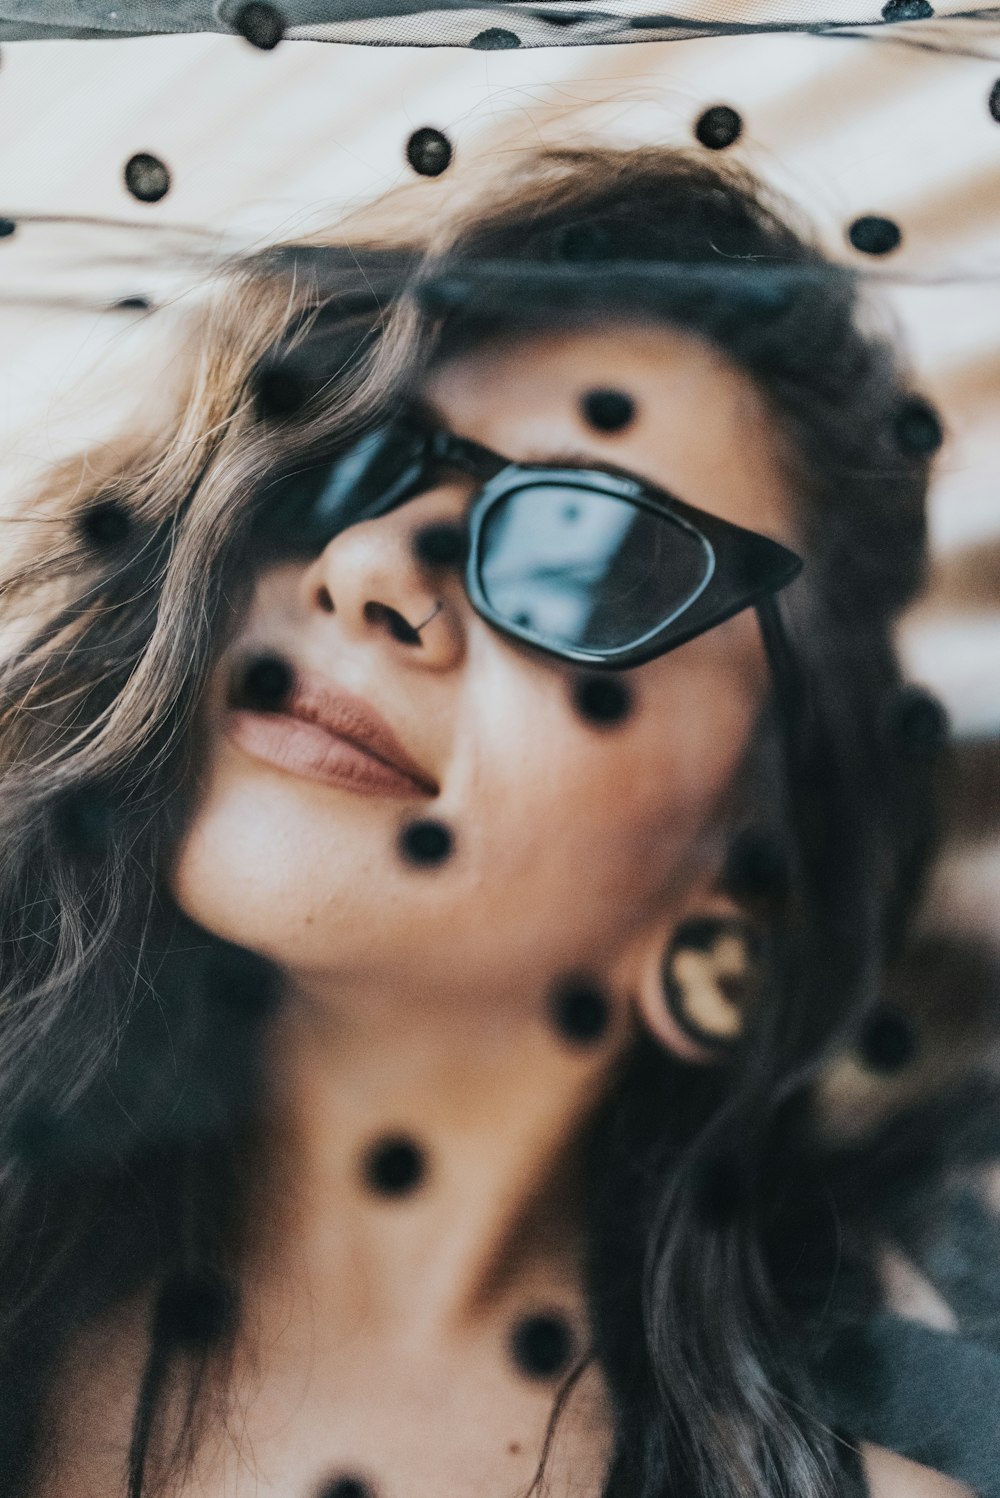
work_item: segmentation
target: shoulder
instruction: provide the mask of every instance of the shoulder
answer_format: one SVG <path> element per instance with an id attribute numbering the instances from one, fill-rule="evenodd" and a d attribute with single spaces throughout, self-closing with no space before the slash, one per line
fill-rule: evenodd
<path id="1" fill-rule="evenodd" d="M 863 1447 L 865 1470 L 872 1498 L 976 1498 L 971 1489 L 963 1484 L 887 1450 L 866 1443 Z"/>

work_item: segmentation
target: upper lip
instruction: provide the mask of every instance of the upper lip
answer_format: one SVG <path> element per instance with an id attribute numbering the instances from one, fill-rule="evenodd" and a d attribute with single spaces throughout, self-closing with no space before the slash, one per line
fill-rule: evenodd
<path id="1" fill-rule="evenodd" d="M 322 728 L 332 735 L 347 741 L 382 763 L 410 778 L 422 793 L 433 797 L 439 793 L 438 783 L 409 754 L 388 724 L 373 707 L 362 699 L 338 687 L 333 687 L 315 678 L 299 677 L 286 709 L 287 714 Z"/>

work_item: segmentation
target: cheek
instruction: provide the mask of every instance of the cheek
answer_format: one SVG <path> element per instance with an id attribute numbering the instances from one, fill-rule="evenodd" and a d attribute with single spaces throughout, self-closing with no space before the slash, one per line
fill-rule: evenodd
<path id="1" fill-rule="evenodd" d="M 633 673 L 634 710 L 621 724 L 598 728 L 582 721 L 574 710 L 571 678 L 521 701 L 521 711 L 504 719 L 497 707 L 506 697 L 500 687 L 482 702 L 477 717 L 490 728 L 483 734 L 480 772 L 460 800 L 474 811 L 480 846 L 476 861 L 490 870 L 496 919 L 504 911 L 511 926 L 517 925 L 516 909 L 533 928 L 540 908 L 577 941 L 591 932 L 596 940 L 608 940 L 615 928 L 648 910 L 650 900 L 663 899 L 702 850 L 705 832 L 729 789 L 749 743 L 758 708 L 759 681 L 724 651 L 716 659 L 692 649 L 685 661 L 680 652 Z"/>

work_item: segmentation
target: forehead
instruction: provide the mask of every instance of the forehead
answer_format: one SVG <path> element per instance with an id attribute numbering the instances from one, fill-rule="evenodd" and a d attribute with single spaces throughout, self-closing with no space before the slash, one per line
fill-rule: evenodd
<path id="1" fill-rule="evenodd" d="M 631 470 L 687 502 L 730 521 L 791 542 L 791 511 L 776 422 L 754 381 L 709 344 L 678 329 L 648 324 L 615 323 L 594 328 L 533 333 L 491 342 L 447 361 L 428 375 L 424 397 L 456 433 L 477 440 L 520 462 L 591 458 Z M 635 403 L 635 419 L 619 432 L 600 432 L 588 423 L 582 406 L 588 391 L 610 388 L 628 394 Z"/>

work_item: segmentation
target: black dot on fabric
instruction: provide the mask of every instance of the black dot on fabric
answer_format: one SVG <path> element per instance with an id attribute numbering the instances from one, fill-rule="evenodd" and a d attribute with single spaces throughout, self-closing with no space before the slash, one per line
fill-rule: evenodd
<path id="1" fill-rule="evenodd" d="M 548 24 L 560 27 L 569 27 L 581 23 L 587 19 L 584 15 L 572 12 L 554 12 L 549 11 L 542 13 L 538 12 L 538 18 L 542 19 Z"/>
<path id="2" fill-rule="evenodd" d="M 230 1286 L 219 1275 L 206 1271 L 201 1273 L 179 1273 L 171 1277 L 160 1290 L 156 1310 L 156 1332 L 163 1340 L 191 1349 L 201 1349 L 217 1343 L 230 1326 L 234 1307 L 234 1299 Z"/>
<path id="3" fill-rule="evenodd" d="M 451 163 L 453 155 L 452 145 L 444 133 L 436 128 L 422 127 L 411 134 L 406 147 L 406 157 L 413 170 L 421 176 L 435 177 L 443 173 Z"/>
<path id="4" fill-rule="evenodd" d="M 610 1021 L 610 1007 L 604 994 L 597 985 L 585 978 L 572 977 L 562 980 L 556 987 L 550 999 L 550 1014 L 554 1028 L 566 1040 L 575 1046 L 588 1047 L 600 1040 L 606 1032 Z"/>
<path id="5" fill-rule="evenodd" d="M 400 851 L 406 860 L 414 865 L 433 866 L 441 864 L 450 856 L 453 845 L 453 837 L 450 829 L 441 822 L 431 819 L 424 819 L 407 824 L 400 837 Z"/>
<path id="6" fill-rule="evenodd" d="M 740 1214 L 745 1200 L 745 1190 L 743 1178 L 738 1162 L 729 1154 L 723 1153 L 699 1163 L 694 1172 L 692 1185 L 694 1208 L 701 1221 L 708 1226 L 718 1228 L 728 1225 Z"/>
<path id="7" fill-rule="evenodd" d="M 585 421 L 592 427 L 604 433 L 614 433 L 624 430 L 634 421 L 636 413 L 635 400 L 625 392 L 613 389 L 597 389 L 589 391 L 581 398 L 581 410 Z"/>
<path id="8" fill-rule="evenodd" d="M 451 522 L 438 522 L 423 527 L 414 535 L 413 542 L 414 553 L 421 562 L 428 566 L 441 567 L 463 567 L 467 558 L 469 541 L 467 530 L 464 526 Z"/>
<path id="9" fill-rule="evenodd" d="M 912 1025 L 906 1016 L 894 1008 L 883 1006 L 872 1013 L 865 1022 L 858 1040 L 858 1049 L 867 1068 L 880 1073 L 893 1073 L 906 1067 L 915 1057 L 918 1049 L 916 1034 Z"/>
<path id="10" fill-rule="evenodd" d="M 573 682 L 572 695 L 574 706 L 582 718 L 596 726 L 607 727 L 617 725 L 626 719 L 632 707 L 632 694 L 626 683 L 617 676 L 592 675 L 579 677 Z"/>
<path id="11" fill-rule="evenodd" d="M 889 732 L 905 755 L 917 758 L 936 754 L 947 744 L 950 730 L 948 713 L 943 705 L 934 694 L 917 685 L 906 685 L 897 695 L 891 705 L 889 713 Z"/>
<path id="12" fill-rule="evenodd" d="M 511 1336 L 510 1349 L 512 1359 L 517 1369 L 527 1377 L 540 1380 L 551 1379 L 566 1369 L 573 1352 L 573 1336 L 569 1325 L 563 1316 L 555 1312 L 543 1312 L 527 1316 L 516 1323 Z"/>
<path id="13" fill-rule="evenodd" d="M 165 164 L 157 157 L 149 153 L 137 153 L 127 161 L 124 171 L 124 182 L 129 193 L 139 201 L 152 203 L 161 200 L 170 189 L 170 174 Z"/>
<path id="14" fill-rule="evenodd" d="M 901 21 L 928 19 L 934 16 L 934 10 L 928 0 L 886 0 L 881 12 L 883 20 L 891 23 Z"/>
<path id="15" fill-rule="evenodd" d="M 109 499 L 90 506 L 80 517 L 79 525 L 82 536 L 91 545 L 102 548 L 121 544 L 131 532 L 132 519 L 124 505 Z"/>
<path id="16" fill-rule="evenodd" d="M 723 883 L 729 894 L 737 901 L 757 901 L 780 902 L 786 898 L 789 890 L 790 874 L 786 854 L 774 837 L 765 832 L 748 829 L 736 835 L 727 852 L 723 875 Z"/>
<path id="17" fill-rule="evenodd" d="M 478 50 L 506 50 L 518 48 L 521 44 L 520 39 L 514 32 L 501 28 L 489 28 L 475 35 L 468 44 L 470 48 Z"/>
<path id="18" fill-rule="evenodd" d="M 738 112 L 728 105 L 715 105 L 705 110 L 698 118 L 695 125 L 695 136 L 702 145 L 713 150 L 722 150 L 734 144 L 742 134 L 743 122 Z"/>
<path id="19" fill-rule="evenodd" d="M 362 1170 L 363 1178 L 370 1190 L 381 1196 L 397 1197 L 409 1194 L 422 1184 L 427 1172 L 427 1162 L 423 1151 L 413 1140 L 403 1137 L 393 1137 L 379 1141 L 371 1147 L 364 1158 Z"/>
<path id="20" fill-rule="evenodd" d="M 243 670 L 238 681 L 236 697 L 239 706 L 261 711 L 277 711 L 285 704 L 292 690 L 294 678 L 291 668 L 279 656 L 261 655 L 250 661 Z"/>
<path id="21" fill-rule="evenodd" d="M 988 98 L 988 108 L 992 117 L 996 122 L 1000 123 L 1000 78 L 993 85 Z"/>
<path id="22" fill-rule="evenodd" d="M 374 1490 L 369 1483 L 359 1477 L 352 1475 L 345 1475 L 328 1480 L 321 1485 L 317 1493 L 317 1498 L 374 1498 Z"/>
<path id="23" fill-rule="evenodd" d="M 121 311 L 132 311 L 143 312 L 151 310 L 152 304 L 148 298 L 138 295 L 120 298 L 112 304 L 112 310 Z"/>
<path id="24" fill-rule="evenodd" d="M 941 420 L 934 406 L 924 397 L 912 396 L 905 401 L 894 419 L 894 429 L 899 446 L 909 456 L 922 457 L 932 454 L 942 446 L 943 432 Z"/>
<path id="25" fill-rule="evenodd" d="M 7 238 L 13 235 L 16 231 L 17 226 L 16 221 L 8 217 L 0 217 L 0 238 Z"/>
<path id="26" fill-rule="evenodd" d="M 272 5 L 252 0 L 237 11 L 233 21 L 233 29 L 259 50 L 273 50 L 284 37 L 285 21 L 280 12 Z"/>
<path id="27" fill-rule="evenodd" d="M 864 215 L 853 221 L 849 228 L 848 235 L 850 242 L 855 249 L 862 253 L 874 256 L 883 256 L 895 250 L 901 243 L 902 235 L 898 225 L 891 219 L 875 215 Z"/>

